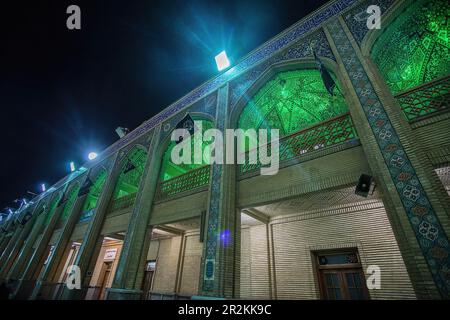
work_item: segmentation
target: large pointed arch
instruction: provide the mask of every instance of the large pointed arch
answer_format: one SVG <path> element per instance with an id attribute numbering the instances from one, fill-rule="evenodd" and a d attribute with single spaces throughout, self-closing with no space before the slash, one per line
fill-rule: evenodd
<path id="1" fill-rule="evenodd" d="M 237 127 L 244 130 L 253 129 L 278 129 L 281 138 L 291 135 L 329 120 L 343 115 L 349 112 L 346 101 L 339 88 L 339 82 L 332 72 L 331 74 L 337 84 L 337 89 L 334 90 L 334 96 L 331 96 L 325 87 L 320 72 L 315 68 L 306 67 L 297 69 L 277 72 L 248 99 L 237 120 Z M 246 145 L 240 145 L 239 151 L 248 151 L 251 144 L 247 141 L 241 141 Z M 322 141 L 318 141 L 317 145 L 323 145 Z M 253 141 L 254 146 L 258 141 Z"/>
<path id="2" fill-rule="evenodd" d="M 172 160 L 171 154 L 173 149 L 177 144 L 173 141 L 169 141 L 170 135 L 164 146 L 163 150 L 159 175 L 159 181 L 155 200 L 160 201 L 169 197 L 194 190 L 199 190 L 209 184 L 210 165 L 209 167 L 210 160 L 206 158 L 210 154 L 209 149 L 211 142 L 202 141 L 202 154 L 207 156 L 202 158 L 202 163 L 195 163 L 193 152 L 191 158 L 191 164 L 175 164 Z M 190 115 L 194 121 L 201 122 L 201 137 L 206 130 L 216 127 L 213 120 L 208 117 L 194 113 Z M 194 143 L 198 142 L 197 139 L 201 138 L 200 135 L 195 135 L 191 141 L 191 150 L 194 150 Z"/>
<path id="3" fill-rule="evenodd" d="M 94 211 L 97 207 L 99 198 L 100 198 L 102 192 L 108 176 L 108 172 L 105 168 L 101 168 L 94 178 L 92 182 L 92 186 L 90 187 L 83 205 L 80 216 L 80 221 L 87 221 L 92 215 Z"/>
<path id="4" fill-rule="evenodd" d="M 448 75 L 450 70 L 450 31 L 448 1 L 443 0 L 422 0 L 407 2 L 400 8 L 394 12 L 380 31 L 366 41 L 369 44 L 363 44 L 363 51 L 367 51 L 370 45 L 370 55 L 380 71 L 392 93 L 395 95 L 408 90 Z"/>
<path id="5" fill-rule="evenodd" d="M 76 201 L 77 200 L 80 188 L 80 185 L 81 184 L 77 183 L 73 186 L 72 186 L 68 193 L 66 194 L 66 198 L 64 204 L 60 217 L 61 220 L 66 220 L 69 216 Z"/>
<path id="6" fill-rule="evenodd" d="M 148 156 L 146 149 L 140 145 L 136 145 L 125 155 L 122 161 L 120 174 L 117 180 L 111 201 L 109 210 L 114 211 L 132 206 L 134 203 L 144 172 Z"/>
<path id="7" fill-rule="evenodd" d="M 44 205 L 45 211 L 44 211 L 46 216 L 44 225 L 47 226 L 50 222 L 50 221 L 57 209 L 63 196 L 63 194 L 62 192 L 58 192 L 54 197 L 48 204 L 49 205 Z"/>

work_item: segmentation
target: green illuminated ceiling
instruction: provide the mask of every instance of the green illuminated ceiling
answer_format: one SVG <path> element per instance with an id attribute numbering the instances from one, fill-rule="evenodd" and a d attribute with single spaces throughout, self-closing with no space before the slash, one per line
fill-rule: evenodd
<path id="1" fill-rule="evenodd" d="M 145 165 L 147 158 L 147 153 L 142 149 L 137 147 L 130 151 L 127 155 L 123 165 L 121 173 L 118 179 L 114 193 L 114 199 L 118 199 L 138 191 L 140 181 L 144 171 Z"/>
<path id="2" fill-rule="evenodd" d="M 330 96 L 324 85 L 319 71 L 315 69 L 301 69 L 303 70 L 288 71 L 277 74 L 274 78 L 266 83 L 253 97 L 248 103 L 241 114 L 238 125 L 242 129 L 261 129 L 268 128 L 280 130 L 280 137 L 284 136 L 342 114 L 348 112 L 348 108 L 341 93 L 336 88 L 334 97 Z"/>
<path id="3" fill-rule="evenodd" d="M 446 0 L 434 0 L 432 1 L 417 1 L 410 6 L 393 21 L 375 43 L 371 55 L 394 94 L 398 93 L 448 74 L 450 70 L 450 55 L 449 48 L 450 26 L 450 7 Z"/>
<path id="4" fill-rule="evenodd" d="M 96 208 L 98 200 L 104 185 L 106 181 L 107 175 L 107 171 L 103 169 L 97 176 L 90 189 L 84 204 L 83 210 L 81 211 L 85 211 L 90 210 Z"/>
<path id="5" fill-rule="evenodd" d="M 163 157 L 160 178 L 161 181 L 165 181 L 176 177 L 186 173 L 190 171 L 203 166 L 209 163 L 205 161 L 201 164 L 184 164 L 178 165 L 174 164 L 171 160 L 171 154 L 172 150 L 176 144 L 173 140 L 169 145 L 165 152 Z M 202 125 L 202 136 L 205 131 L 214 127 L 214 123 L 208 120 L 198 119 L 193 118 L 196 121 L 201 121 Z M 203 155 L 206 148 L 207 149 L 211 142 L 202 142 L 202 149 Z M 191 150 L 194 150 L 193 144 L 197 141 L 198 137 L 196 134 L 191 141 Z M 194 162 L 193 156 L 191 161 Z M 208 154 L 210 152 L 205 152 Z"/>

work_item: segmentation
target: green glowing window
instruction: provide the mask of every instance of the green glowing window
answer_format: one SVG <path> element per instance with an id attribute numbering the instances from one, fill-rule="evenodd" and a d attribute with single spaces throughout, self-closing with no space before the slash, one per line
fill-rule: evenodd
<path id="1" fill-rule="evenodd" d="M 97 176 L 93 184 L 90 189 L 84 204 L 82 212 L 87 211 L 96 208 L 97 204 L 99 198 L 107 177 L 107 172 L 106 170 L 102 170 Z"/>
<path id="2" fill-rule="evenodd" d="M 277 74 L 274 78 L 266 83 L 252 98 L 245 107 L 240 116 L 238 126 L 242 129 L 279 129 L 280 138 L 281 137 L 311 126 L 347 112 L 348 108 L 340 90 L 334 89 L 335 96 L 331 96 L 326 89 L 324 85 L 319 71 L 315 69 L 301 69 L 303 70 L 288 71 Z M 248 149 L 248 143 L 245 148 Z"/>
<path id="3" fill-rule="evenodd" d="M 450 53 L 449 49 L 450 25 L 450 7 L 446 0 L 416 1 L 411 5 L 387 27 L 382 35 L 378 38 L 373 47 L 371 55 L 380 70 L 392 92 L 395 94 L 449 74 L 450 68 Z"/>
<path id="4" fill-rule="evenodd" d="M 54 199 L 46 210 L 45 226 L 47 226 L 48 225 L 56 210 L 59 202 L 61 198 L 59 195 L 58 197 Z"/>
<path id="5" fill-rule="evenodd" d="M 130 152 L 128 154 L 125 158 L 121 173 L 118 180 L 114 193 L 114 199 L 118 199 L 137 192 L 138 190 L 140 181 L 144 171 L 145 165 L 147 158 L 147 154 L 145 150 L 136 147 Z"/>
<path id="6" fill-rule="evenodd" d="M 78 196 L 79 190 L 80 190 L 80 186 L 78 184 L 76 187 L 72 188 L 72 189 L 69 194 L 65 203 L 64 206 L 61 216 L 61 218 L 62 220 L 67 219 Z"/>
<path id="7" fill-rule="evenodd" d="M 190 171 L 202 167 L 210 162 L 203 159 L 203 164 L 184 164 L 178 165 L 174 164 L 171 160 L 171 154 L 172 150 L 176 144 L 172 141 L 169 145 L 164 154 L 162 162 L 162 166 L 160 176 L 160 181 L 165 181 L 176 177 L 184 174 Z M 194 121 L 201 121 L 202 125 L 202 136 L 205 131 L 214 127 L 214 123 L 208 120 L 196 119 L 194 117 Z M 202 150 L 203 154 L 205 154 L 205 150 L 209 150 L 209 146 L 212 142 L 203 142 L 202 146 Z M 194 144 L 198 138 L 195 134 L 194 137 L 191 141 L 191 150 L 194 150 Z M 192 163 L 194 162 L 193 155 L 192 151 Z M 209 155 L 210 151 L 206 151 L 207 155 Z"/>

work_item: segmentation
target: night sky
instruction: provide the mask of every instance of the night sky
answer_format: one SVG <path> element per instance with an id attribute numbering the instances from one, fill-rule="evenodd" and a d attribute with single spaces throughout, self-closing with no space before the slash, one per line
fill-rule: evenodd
<path id="1" fill-rule="evenodd" d="M 220 51 L 226 50 L 232 61 L 236 61 L 326 2 L 317 0 L 187 1 L 145 1 L 141 0 L 125 1 L 76 0 L 32 1 L 3 1 L 0 17 L 0 111 L 2 123 L 0 169 L 0 212 L 6 206 L 16 207 L 14 199 L 28 197 L 27 191 L 39 192 L 40 183 L 53 184 L 68 173 L 70 160 L 80 165 L 85 162 L 90 151 L 101 151 L 118 139 L 114 129 L 120 125 L 133 129 L 190 91 L 217 74 L 214 58 Z M 80 5 L 82 30 L 73 31 L 66 29 L 66 8 L 72 4 Z"/>

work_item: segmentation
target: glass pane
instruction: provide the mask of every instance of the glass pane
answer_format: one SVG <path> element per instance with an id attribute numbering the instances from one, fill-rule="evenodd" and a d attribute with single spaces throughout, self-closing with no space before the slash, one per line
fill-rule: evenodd
<path id="1" fill-rule="evenodd" d="M 334 289 L 327 289 L 327 299 L 332 300 L 336 299 L 334 293 Z"/>
<path id="2" fill-rule="evenodd" d="M 335 298 L 336 300 L 340 300 L 343 299 L 342 294 L 341 296 L 341 291 L 338 287 L 338 289 L 335 289 Z"/>
<path id="3" fill-rule="evenodd" d="M 325 274 L 326 282 L 326 286 L 329 287 L 333 287 L 333 285 L 332 274 Z"/>
<path id="4" fill-rule="evenodd" d="M 328 299 L 332 300 L 337 299 L 342 299 L 341 288 L 340 276 L 339 273 L 325 273 L 324 275 L 326 284 L 327 298 Z"/>
<path id="5" fill-rule="evenodd" d="M 325 265 L 330 264 L 336 265 L 354 263 L 358 263 L 358 257 L 356 253 L 345 253 L 341 254 L 338 254 L 322 255 L 318 257 L 320 266 L 321 265 Z"/>
<path id="6" fill-rule="evenodd" d="M 364 295 L 363 290 L 359 288 L 360 289 L 349 289 L 351 299 L 354 300 L 361 300 L 365 299 Z"/>
<path id="7" fill-rule="evenodd" d="M 354 279 L 355 283 L 355 287 L 360 288 L 362 287 L 361 277 L 360 274 L 355 274 Z"/>
<path id="8" fill-rule="evenodd" d="M 346 274 L 347 280 L 347 284 L 349 288 L 353 288 L 355 287 L 354 278 L 352 273 L 348 273 Z"/>
<path id="9" fill-rule="evenodd" d="M 350 298 L 356 300 L 364 299 L 364 293 L 361 284 L 361 277 L 359 273 L 346 273 L 346 275 L 347 285 L 349 290 Z"/>

